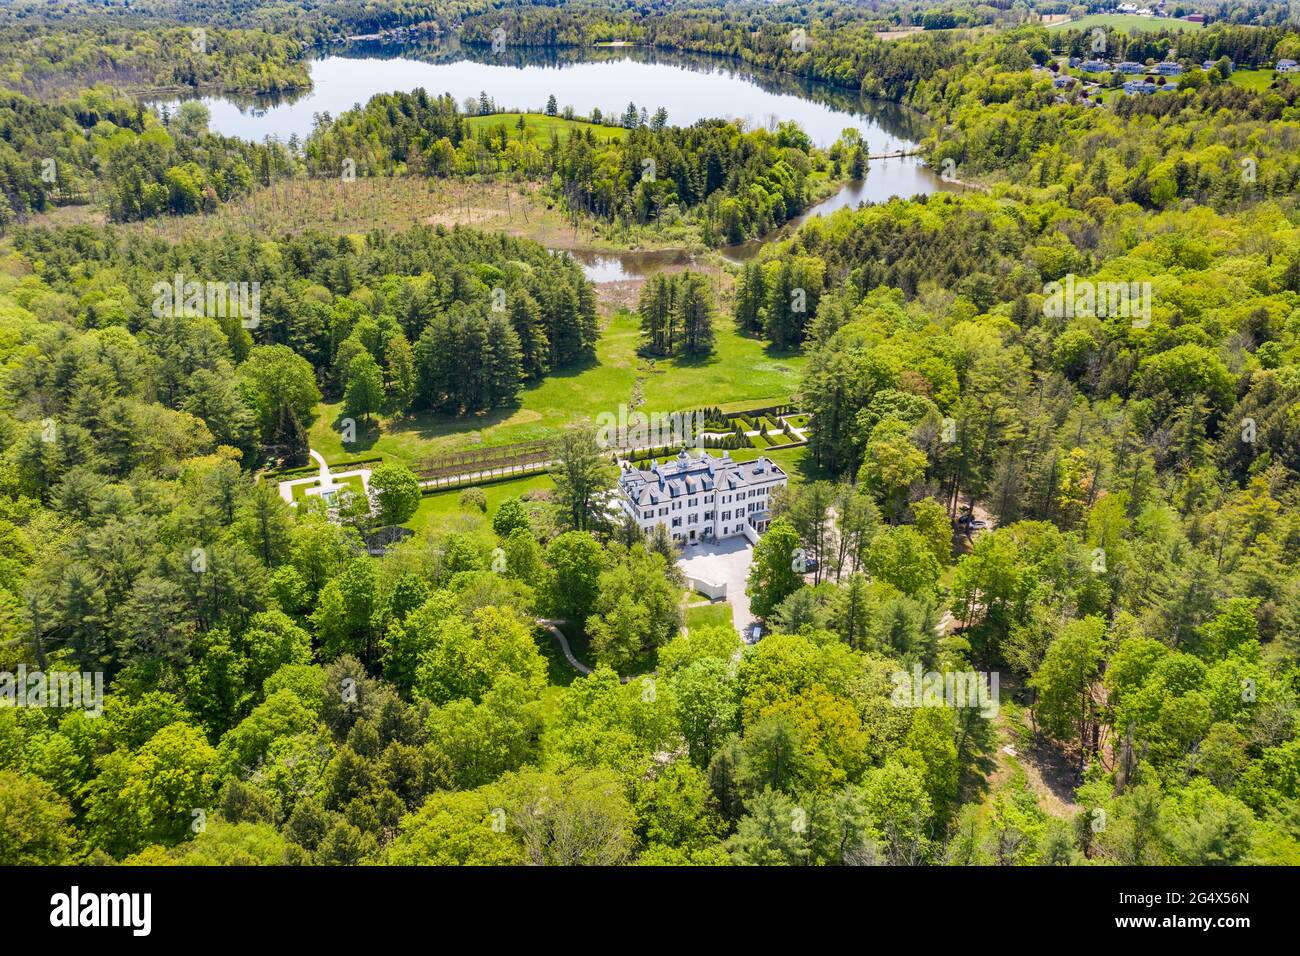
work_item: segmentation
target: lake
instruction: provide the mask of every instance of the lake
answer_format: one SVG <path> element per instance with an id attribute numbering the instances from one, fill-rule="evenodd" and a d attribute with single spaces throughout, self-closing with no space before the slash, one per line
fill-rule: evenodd
<path id="1" fill-rule="evenodd" d="M 257 141 L 269 138 L 305 140 L 323 115 L 335 116 L 381 93 L 423 88 L 431 94 L 449 93 L 460 102 L 484 93 L 503 110 L 542 110 L 550 94 L 582 116 L 599 107 L 605 114 L 622 115 L 630 101 L 652 112 L 664 106 L 671 125 L 688 125 L 705 118 L 743 119 L 750 127 L 794 120 L 820 146 L 830 146 L 845 128 L 857 127 L 872 154 L 912 150 L 924 131 L 919 115 L 896 104 L 872 100 L 830 85 L 747 67 L 728 59 L 663 53 L 637 48 L 532 51 L 511 49 L 497 56 L 486 50 L 434 45 L 356 42 L 336 47 L 309 63 L 314 88 L 299 95 L 250 98 L 211 96 L 201 98 L 210 110 L 212 131 Z M 863 179 L 846 186 L 779 231 L 784 235 L 806 218 L 849 206 L 960 188 L 944 181 L 914 156 L 872 160 Z M 593 282 L 636 277 L 663 266 L 661 259 L 644 254 L 590 254 L 578 256 Z M 739 262 L 753 255 L 770 236 L 724 250 L 724 257 Z M 175 110 L 176 100 L 154 104 Z"/>

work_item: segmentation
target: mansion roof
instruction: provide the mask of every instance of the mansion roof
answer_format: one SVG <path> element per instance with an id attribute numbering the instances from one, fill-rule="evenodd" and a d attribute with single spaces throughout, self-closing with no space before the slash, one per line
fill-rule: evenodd
<path id="1" fill-rule="evenodd" d="M 704 451 L 699 457 L 690 457 L 684 450 L 674 459 L 661 465 L 654 461 L 649 470 L 642 470 L 626 465 L 619 479 L 619 488 L 630 500 L 641 506 L 651 506 L 667 500 L 714 490 L 731 491 L 786 478 L 785 471 L 765 456 L 749 462 L 734 461 L 726 451 L 718 458 Z"/>

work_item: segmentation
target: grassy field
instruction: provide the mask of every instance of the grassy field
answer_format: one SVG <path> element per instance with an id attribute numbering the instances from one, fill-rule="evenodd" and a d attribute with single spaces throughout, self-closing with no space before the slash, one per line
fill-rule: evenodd
<path id="1" fill-rule="evenodd" d="M 575 133 L 590 130 L 599 142 L 621 141 L 628 135 L 624 127 L 606 126 L 537 113 L 522 113 L 515 112 L 468 117 L 468 123 L 475 136 L 481 128 L 493 129 L 505 124 L 510 140 L 520 139 L 517 125 L 522 114 L 525 124 L 524 136 L 528 141 L 543 147 L 549 145 L 553 133 L 563 142 Z"/>
<path id="2" fill-rule="evenodd" d="M 411 177 L 362 177 L 347 183 L 335 178 L 284 181 L 222 205 L 215 213 L 160 217 L 118 226 L 122 231 L 178 242 L 200 230 L 209 235 L 252 231 L 268 235 L 295 234 L 311 229 L 338 235 L 362 235 L 374 229 L 403 230 L 420 225 L 445 226 L 464 225 L 535 241 L 554 249 L 583 249 L 601 252 L 690 248 L 702 248 L 688 223 L 662 229 L 654 225 L 623 227 L 589 218 L 575 225 L 544 191 L 541 183 L 503 179 L 442 179 Z M 54 227 L 107 223 L 103 209 L 94 205 L 56 207 L 32 217 L 31 225 Z"/>
<path id="3" fill-rule="evenodd" d="M 778 353 L 761 340 L 740 336 L 724 314 L 715 319 L 716 343 L 714 354 L 705 359 L 644 359 L 638 353 L 640 334 L 636 317 L 627 311 L 614 314 L 598 342 L 596 360 L 584 366 L 564 368 L 522 392 L 519 406 L 468 418 L 422 415 L 387 421 L 358 432 L 358 442 L 344 449 L 336 422 L 342 411 L 339 404 L 322 404 L 310 433 L 310 445 L 331 461 L 365 452 L 414 466 L 434 454 L 546 438 L 578 415 L 595 416 L 602 412 L 618 413 L 619 405 L 631 402 L 634 386 L 640 380 L 645 412 L 682 410 L 694 405 L 748 403 L 750 407 L 787 401 L 797 387 L 806 358 L 799 354 Z"/>
<path id="4" fill-rule="evenodd" d="M 1130 14 L 1094 14 L 1075 20 L 1050 25 L 1046 29 L 1053 30 L 1075 29 L 1087 31 L 1097 27 L 1108 28 L 1124 32 L 1138 32 L 1164 30 L 1193 30 L 1202 28 L 1203 24 L 1178 19 L 1147 17 Z"/>
<path id="5" fill-rule="evenodd" d="M 1273 69 L 1262 69 L 1258 70 L 1236 70 L 1229 76 L 1229 83 L 1254 91 L 1262 91 L 1268 88 L 1279 74 Z"/>
<path id="6" fill-rule="evenodd" d="M 487 515 L 489 519 L 502 502 L 510 498 L 520 497 L 530 491 L 554 488 L 554 483 L 548 474 L 539 474 L 477 486 L 483 491 L 487 504 Z M 424 495 L 416 512 L 403 526 L 418 530 L 432 523 L 436 523 L 462 510 L 459 499 L 464 487 Z M 478 513 L 476 508 L 471 513 Z"/>
<path id="7" fill-rule="evenodd" d="M 308 179 L 285 181 L 225 204 L 213 214 L 154 218 L 120 228 L 177 242 L 198 228 L 210 233 L 256 231 L 274 235 L 316 229 L 335 234 L 364 234 L 374 229 L 404 230 L 419 225 L 466 225 L 541 242 L 552 248 L 591 248 L 600 250 L 620 248 L 587 226 L 574 226 L 542 191 L 539 183 L 498 180 L 441 179 L 421 177 L 361 177 L 349 183 L 336 179 Z M 103 212 L 91 207 L 66 207 L 48 215 L 49 225 L 71 225 L 86 221 L 103 222 Z"/>
<path id="8" fill-rule="evenodd" d="M 709 626 L 731 626 L 733 621 L 731 605 L 725 601 L 713 604 L 692 606 L 686 609 L 686 628 L 691 629 Z"/>

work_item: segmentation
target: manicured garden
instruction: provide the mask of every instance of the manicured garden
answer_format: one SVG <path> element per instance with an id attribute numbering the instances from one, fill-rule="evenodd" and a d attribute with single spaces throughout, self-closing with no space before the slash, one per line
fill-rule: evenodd
<path id="1" fill-rule="evenodd" d="M 359 495 L 365 492 L 364 484 L 359 476 L 353 475 L 334 479 L 334 483 L 338 486 L 343 487 Z M 315 481 L 292 486 L 292 494 L 294 501 L 301 501 L 309 496 L 307 492 L 311 489 L 319 487 L 320 483 L 319 478 Z"/>
<path id="2" fill-rule="evenodd" d="M 701 359 L 678 357 L 650 361 L 639 356 L 640 332 L 636 315 L 622 310 L 612 317 L 598 344 L 596 360 L 584 366 L 561 369 L 522 392 L 520 406 L 469 417 L 417 414 L 394 421 L 381 420 L 367 429 L 358 424 L 358 442 L 344 448 L 337 421 L 342 415 L 342 404 L 322 403 L 310 434 L 310 445 L 330 462 L 367 453 L 416 467 L 427 457 L 473 448 L 548 438 L 572 419 L 607 412 L 617 415 L 620 404 L 630 404 L 636 382 L 640 378 L 644 412 L 684 410 L 707 402 L 731 410 L 736 407 L 759 407 L 786 402 L 798 385 L 806 358 L 800 354 L 780 353 L 760 340 L 739 335 L 724 314 L 715 319 L 716 344 L 712 355 Z"/>

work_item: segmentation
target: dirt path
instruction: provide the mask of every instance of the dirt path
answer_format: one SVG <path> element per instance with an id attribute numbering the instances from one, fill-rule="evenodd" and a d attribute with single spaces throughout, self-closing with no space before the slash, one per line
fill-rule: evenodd
<path id="1" fill-rule="evenodd" d="M 1028 787 L 1036 795 L 1040 807 L 1049 814 L 1064 819 L 1072 819 L 1081 809 L 1074 799 L 1076 781 L 1074 768 L 1062 752 L 1040 735 L 1031 735 L 1028 710 L 1021 711 L 1021 722 L 1026 732 L 1018 732 L 1009 709 L 1003 708 L 997 718 L 997 749 L 993 755 L 996 765 L 988 780 L 990 790 L 996 791 L 1010 780 L 1017 765 L 1023 771 Z M 1013 679 L 1003 674 L 1003 692 L 1018 701 L 1022 695 L 1020 686 Z M 1022 740 L 1031 741 L 1026 747 Z"/>

